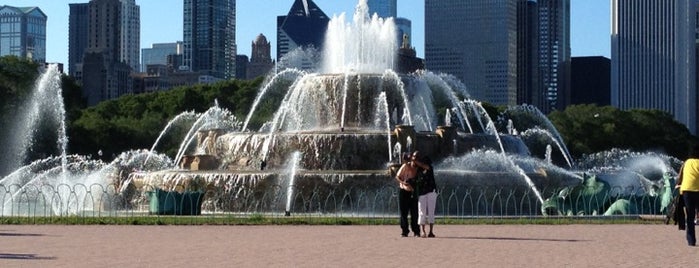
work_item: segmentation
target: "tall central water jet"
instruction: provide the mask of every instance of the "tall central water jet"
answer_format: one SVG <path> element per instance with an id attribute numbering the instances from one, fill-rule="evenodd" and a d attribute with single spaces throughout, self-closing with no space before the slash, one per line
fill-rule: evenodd
<path id="1" fill-rule="evenodd" d="M 325 47 L 323 53 L 322 73 L 382 73 L 388 69 L 393 69 L 394 59 L 397 50 L 396 29 L 393 18 L 381 19 L 376 14 L 370 16 L 366 0 L 360 0 L 356 7 L 353 19 L 353 24 L 346 24 L 345 19 L 345 14 L 333 17 L 329 22 L 325 40 Z"/>

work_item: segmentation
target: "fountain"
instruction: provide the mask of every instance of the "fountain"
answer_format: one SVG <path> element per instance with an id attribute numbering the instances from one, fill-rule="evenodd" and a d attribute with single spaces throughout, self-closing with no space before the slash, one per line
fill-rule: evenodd
<path id="1" fill-rule="evenodd" d="M 359 0 L 352 23 L 346 23 L 344 14 L 334 17 L 329 23 L 321 67 L 315 72 L 292 69 L 280 70 L 266 79 L 243 122 L 216 104 L 202 114 L 185 112 L 171 120 L 150 149 L 125 152 L 109 164 L 79 156 L 44 159 L 27 165 L 0 180 L 0 198 L 3 215 L 21 215 L 37 212 L 64 215 L 97 213 L 138 209 L 149 200 L 151 213 L 169 214 L 158 209 L 167 204 L 154 199 L 188 193 L 199 193 L 202 200 L 178 202 L 201 202 L 201 209 L 193 213 L 266 213 L 284 215 L 303 213 L 380 216 L 397 214 L 397 188 L 392 177 L 399 165 L 401 154 L 417 150 L 433 159 L 439 194 L 438 215 L 565 215 L 637 212 L 634 205 L 663 201 L 677 165 L 675 160 L 655 155 L 634 156 L 617 152 L 616 158 L 651 159 L 646 161 L 602 162 L 598 157 L 573 163 L 562 140 L 545 116 L 530 106 L 513 109 L 538 125 L 516 130 L 517 119 L 511 118 L 491 119 L 479 101 L 470 99 L 467 88 L 453 76 L 421 70 L 410 73 L 398 73 L 393 70 L 396 51 L 395 26 L 391 18 L 386 20 L 368 14 L 366 0 Z M 173 159 L 157 152 L 158 141 L 172 126 L 181 124 L 191 125 Z M 252 123 L 259 104 L 265 101 L 272 102 L 279 108 L 270 119 L 259 126 Z M 533 157 L 525 139 L 544 137 L 544 146 L 549 148 L 546 157 Z M 83 189 L 71 192 L 60 202 L 50 202 L 57 196 L 44 196 L 46 186 L 55 189 Z M 553 148 L 559 150 L 566 160 L 565 168 L 557 166 L 551 158 Z M 591 197 L 600 205 L 577 208 L 577 201 L 587 202 Z M 507 133 L 500 133 L 495 126 L 507 122 Z M 660 205 L 652 209 L 644 213 L 662 213 Z M 608 210 L 616 201 L 622 209 Z M 98 198 L 87 194 L 104 193 Z M 447 113 L 438 117 L 439 108 Z M 50 69 L 43 75 L 54 75 Z"/>
<path id="2" fill-rule="evenodd" d="M 553 195 L 553 189 L 581 184 L 582 177 L 573 172 L 530 158 L 528 149 L 516 135 L 498 133 L 493 122 L 478 101 L 468 99 L 467 89 L 452 77 L 421 70 L 413 73 L 397 73 L 392 70 L 397 47 L 392 19 L 384 20 L 368 14 L 365 1 L 360 1 L 351 23 L 346 23 L 344 14 L 334 17 L 329 24 L 323 60 L 319 72 L 309 72 L 287 69 L 267 79 L 240 129 L 217 134 L 214 144 L 198 142 L 196 148 L 214 148 L 207 153 L 219 161 L 218 167 L 210 170 L 193 170 L 171 169 L 145 173 L 133 173 L 130 179 L 140 186 L 158 187 L 172 192 L 195 180 L 209 192 L 203 203 L 205 211 L 261 211 L 273 213 L 370 213 L 390 214 L 396 211 L 395 186 L 391 177 L 398 165 L 401 153 L 418 150 L 436 160 L 436 174 L 446 201 L 444 214 L 538 214 L 545 195 Z M 270 91 L 285 93 L 274 116 L 257 130 L 252 130 L 249 123 L 259 104 Z M 436 100 L 447 100 L 442 106 L 455 115 L 440 126 L 436 110 Z M 467 207 L 457 198 L 477 188 L 482 192 L 482 200 L 475 200 Z M 506 200 L 493 206 L 492 197 L 502 195 Z M 288 166 L 293 155 L 293 175 L 289 175 Z M 514 195 L 518 205 L 506 208 Z M 179 153 L 174 160 L 186 161 Z M 203 134 L 207 129 L 195 128 Z M 365 40 L 384 40 L 369 43 Z"/>

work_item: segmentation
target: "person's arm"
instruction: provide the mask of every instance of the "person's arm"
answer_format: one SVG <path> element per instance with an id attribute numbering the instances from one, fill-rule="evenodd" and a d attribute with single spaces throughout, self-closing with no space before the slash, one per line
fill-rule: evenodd
<path id="1" fill-rule="evenodd" d="M 403 164 L 399 169 L 396 174 L 395 179 L 396 181 L 400 183 L 404 183 L 404 179 L 401 177 L 403 177 L 406 170 L 405 171 L 406 164 Z"/>
<path id="2" fill-rule="evenodd" d="M 675 188 L 680 188 L 683 179 L 683 175 L 684 163 L 683 163 L 680 168 L 678 174 L 676 183 Z"/>

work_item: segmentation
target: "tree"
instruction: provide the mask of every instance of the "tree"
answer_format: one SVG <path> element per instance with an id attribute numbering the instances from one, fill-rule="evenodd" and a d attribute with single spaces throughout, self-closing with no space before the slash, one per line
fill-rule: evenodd
<path id="1" fill-rule="evenodd" d="M 670 114 L 657 110 L 637 110 L 622 111 L 611 106 L 600 107 L 592 104 L 571 105 L 563 111 L 555 111 L 548 115 L 550 120 L 556 127 L 569 148 L 571 154 L 576 157 L 614 148 L 627 149 L 634 151 L 658 151 L 682 159 L 686 156 L 687 148 L 697 143 L 697 138 L 691 134 L 685 126 L 674 120 Z"/>

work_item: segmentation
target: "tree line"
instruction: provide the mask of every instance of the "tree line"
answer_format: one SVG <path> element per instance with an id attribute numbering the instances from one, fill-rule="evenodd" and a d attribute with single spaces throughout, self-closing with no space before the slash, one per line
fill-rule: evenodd
<path id="1" fill-rule="evenodd" d="M 66 110 L 66 123 L 69 142 L 69 153 L 99 157 L 108 160 L 119 153 L 132 149 L 149 149 L 167 123 L 176 116 L 187 111 L 202 113 L 217 103 L 222 108 L 229 110 L 241 121 L 245 118 L 263 82 L 263 78 L 248 81 L 232 80 L 214 84 L 179 87 L 166 91 L 123 96 L 117 99 L 105 101 L 91 107 L 86 107 L 79 85 L 67 75 L 62 75 L 62 89 Z M 584 105 L 571 105 L 563 111 L 555 111 L 546 116 L 559 132 L 570 152 L 574 157 L 615 148 L 637 151 L 658 151 L 684 160 L 690 146 L 697 143 L 697 137 L 692 135 L 685 126 L 674 120 L 670 114 L 657 110 L 646 110 L 640 109 L 624 111 L 610 106 Z M 0 145 L 7 146 L 8 135 L 18 135 L 9 129 L 19 107 L 30 95 L 38 74 L 38 64 L 12 56 L 0 57 L 0 125 Z M 272 97 L 262 102 L 250 124 L 253 129 L 262 125 L 277 109 L 283 93 L 271 92 Z M 178 148 L 187 130 L 175 125 L 160 141 L 158 151 L 172 156 Z M 30 158 L 55 154 L 54 145 L 46 145 L 53 137 L 48 133 L 37 133 Z M 492 119 L 507 108 L 484 104 Z M 498 125 L 499 131 L 504 132 L 504 125 Z"/>

